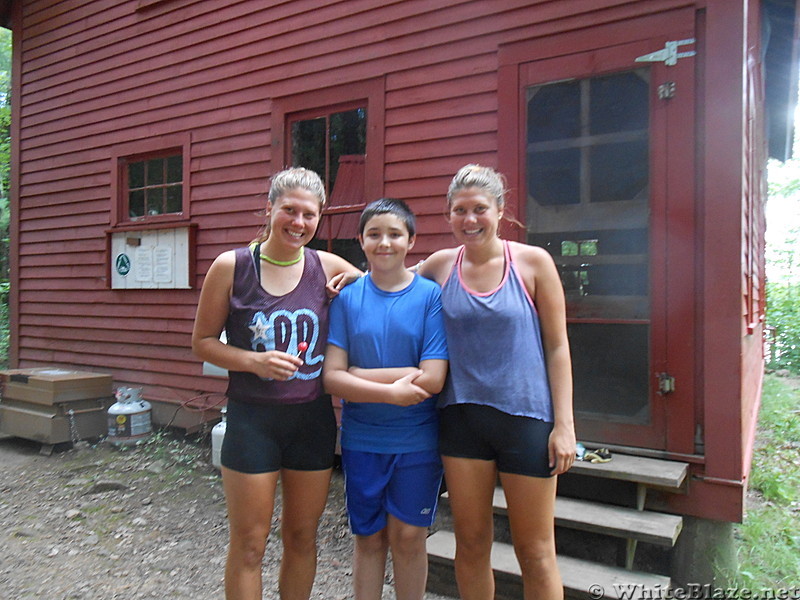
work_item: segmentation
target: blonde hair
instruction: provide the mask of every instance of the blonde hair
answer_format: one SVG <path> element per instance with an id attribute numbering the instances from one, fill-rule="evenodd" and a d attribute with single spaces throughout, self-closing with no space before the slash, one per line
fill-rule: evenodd
<path id="1" fill-rule="evenodd" d="M 476 188 L 482 191 L 489 197 L 495 199 L 498 209 L 502 210 L 505 205 L 505 196 L 506 188 L 504 176 L 493 169 L 476 164 L 468 164 L 461 168 L 452 179 L 447 194 L 448 208 L 452 205 L 453 199 L 457 194 L 465 189 Z"/>
<path id="2" fill-rule="evenodd" d="M 309 192 L 317 198 L 320 204 L 321 210 L 326 201 L 326 197 L 324 185 L 319 176 L 316 172 L 300 167 L 293 167 L 279 172 L 272 176 L 268 199 L 270 204 L 274 204 L 278 199 L 293 190 L 298 188 L 303 189 Z"/>
<path id="3" fill-rule="evenodd" d="M 325 187 L 319 175 L 315 172 L 302 167 L 293 167 L 281 171 L 273 175 L 270 180 L 270 188 L 268 194 L 268 203 L 273 206 L 277 200 L 296 189 L 303 189 L 315 196 L 319 202 L 320 213 L 326 202 Z M 258 236 L 252 243 L 262 243 L 269 237 L 270 229 L 270 223 L 267 221 Z"/>

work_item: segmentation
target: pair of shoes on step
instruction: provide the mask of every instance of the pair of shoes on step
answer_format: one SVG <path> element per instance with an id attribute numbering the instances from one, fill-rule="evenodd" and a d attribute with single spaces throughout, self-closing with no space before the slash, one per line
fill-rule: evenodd
<path id="1" fill-rule="evenodd" d="M 611 452 L 606 448 L 600 448 L 592 450 L 587 449 L 583 455 L 582 460 L 593 463 L 605 463 L 611 461 Z"/>

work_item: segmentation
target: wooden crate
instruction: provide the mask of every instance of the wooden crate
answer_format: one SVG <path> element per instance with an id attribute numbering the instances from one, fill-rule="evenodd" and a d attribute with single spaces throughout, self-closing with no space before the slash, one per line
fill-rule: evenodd
<path id="1" fill-rule="evenodd" d="M 39 368 L 9 370 L 0 372 L 0 377 L 3 383 L 2 399 L 19 400 L 38 404 L 49 405 L 78 400 L 107 397 L 112 395 L 112 375 L 45 367 Z"/>
<path id="2" fill-rule="evenodd" d="M 49 405 L 38 403 L 4 398 L 0 404 L 0 432 L 17 437 L 28 439 L 50 445 L 79 440 L 99 438 L 107 434 L 107 409 L 114 401 L 114 397 L 109 397 L 77 400 Z"/>

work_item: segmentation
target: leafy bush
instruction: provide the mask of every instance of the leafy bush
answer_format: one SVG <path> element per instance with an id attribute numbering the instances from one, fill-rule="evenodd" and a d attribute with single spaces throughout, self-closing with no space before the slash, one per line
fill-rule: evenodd
<path id="1" fill-rule="evenodd" d="M 767 325 L 770 331 L 770 354 L 768 362 L 768 366 L 773 369 L 787 369 L 795 373 L 800 373 L 800 283 L 782 281 L 767 283 Z"/>

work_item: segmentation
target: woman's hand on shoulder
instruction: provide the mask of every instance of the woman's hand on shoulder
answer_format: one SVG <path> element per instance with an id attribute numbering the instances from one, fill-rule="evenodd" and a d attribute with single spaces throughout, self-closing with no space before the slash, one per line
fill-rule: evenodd
<path id="1" fill-rule="evenodd" d="M 326 285 L 326 291 L 329 297 L 332 298 L 336 297 L 343 288 L 354 282 L 362 277 L 364 273 L 357 270 L 340 273 L 329 279 Z"/>
<path id="2" fill-rule="evenodd" d="M 347 285 L 356 280 L 364 274 L 358 269 L 342 257 L 325 251 L 318 251 L 322 267 L 327 280 L 326 291 L 330 298 L 337 296 L 340 291 Z"/>

